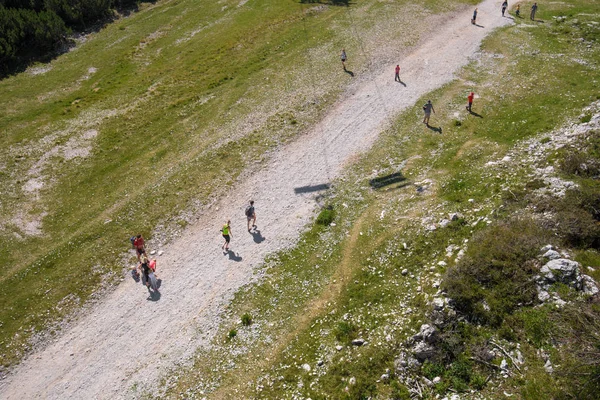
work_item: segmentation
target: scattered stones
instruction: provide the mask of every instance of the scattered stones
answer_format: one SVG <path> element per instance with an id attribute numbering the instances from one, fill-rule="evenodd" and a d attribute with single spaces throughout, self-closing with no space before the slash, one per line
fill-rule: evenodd
<path id="1" fill-rule="evenodd" d="M 164 251 L 160 250 L 162 251 L 158 251 L 158 256 L 162 256 L 164 253 Z"/>
<path id="2" fill-rule="evenodd" d="M 544 253 L 548 251 L 552 250 L 555 248 L 551 245 L 549 244 L 547 245 L 543 247 L 542 246 L 541 252 Z"/>
<path id="3" fill-rule="evenodd" d="M 150 253 L 150 255 L 155 255 L 156 254 L 156 250 L 152 250 Z"/>
<path id="4" fill-rule="evenodd" d="M 352 340 L 352 345 L 357 346 L 361 346 L 365 344 L 365 340 L 361 338 L 356 339 Z"/>
<path id="5" fill-rule="evenodd" d="M 355 385 L 356 383 L 356 379 L 355 377 L 351 377 L 350 379 L 349 377 L 348 383 L 351 385 Z"/>
<path id="6" fill-rule="evenodd" d="M 434 385 L 440 383 L 441 381 L 441 377 L 437 376 L 435 377 L 434 377 L 432 381 Z"/>
<path id="7" fill-rule="evenodd" d="M 388 382 L 390 378 L 389 374 L 387 373 L 381 375 L 380 380 L 383 382 Z"/>
<path id="8" fill-rule="evenodd" d="M 405 276 L 408 274 L 408 270 L 407 269 L 403 269 L 401 272 L 402 275 Z"/>
<path id="9" fill-rule="evenodd" d="M 343 348 L 343 346 L 339 345 L 337 345 L 336 348 L 337 351 L 341 351 Z"/>
<path id="10" fill-rule="evenodd" d="M 310 372 L 311 370 L 311 368 L 309 364 L 306 363 L 302 365 L 302 367 L 306 372 Z"/>
<path id="11" fill-rule="evenodd" d="M 318 360 L 317 365 L 320 366 L 324 365 L 324 361 L 322 360 Z"/>

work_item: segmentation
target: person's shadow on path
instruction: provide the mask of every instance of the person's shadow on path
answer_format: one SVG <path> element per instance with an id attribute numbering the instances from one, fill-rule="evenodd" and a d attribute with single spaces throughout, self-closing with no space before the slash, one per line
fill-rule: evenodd
<path id="1" fill-rule="evenodd" d="M 471 111 L 469 111 L 470 114 L 476 117 L 484 119 L 483 118 L 483 116 L 475 112 Z"/>
<path id="2" fill-rule="evenodd" d="M 242 257 L 237 254 L 231 250 L 227 250 L 227 254 L 230 260 L 238 262 L 242 261 Z"/>
<path id="3" fill-rule="evenodd" d="M 474 25 L 481 28 L 484 28 L 484 26 L 476 23 L 474 24 L 472 25 Z"/>
<path id="4" fill-rule="evenodd" d="M 258 244 L 264 241 L 265 239 L 265 237 L 261 234 L 260 230 L 259 230 L 255 228 L 254 230 L 248 232 L 253 236 L 253 238 L 254 242 Z"/>
<path id="5" fill-rule="evenodd" d="M 148 301 L 152 301 L 155 302 L 161 299 L 161 293 L 158 291 L 154 291 L 150 289 L 148 289 L 149 293 L 149 295 L 147 298 Z"/>
<path id="6" fill-rule="evenodd" d="M 405 87 L 407 87 L 406 83 L 404 83 L 404 82 L 400 80 L 401 81 L 395 81 L 401 84 Z"/>
<path id="7" fill-rule="evenodd" d="M 345 69 L 344 68 L 344 72 L 348 74 L 352 77 L 354 77 L 354 73 L 352 71 Z"/>
<path id="8" fill-rule="evenodd" d="M 427 128 L 431 130 L 440 134 L 442 134 L 442 129 L 441 125 L 440 127 L 434 127 L 428 124 L 427 123 Z"/>

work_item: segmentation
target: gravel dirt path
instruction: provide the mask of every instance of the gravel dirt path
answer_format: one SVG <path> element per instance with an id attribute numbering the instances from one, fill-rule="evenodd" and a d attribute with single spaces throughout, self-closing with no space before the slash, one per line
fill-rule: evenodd
<path id="1" fill-rule="evenodd" d="M 22 362 L 0 385 L 0 399 L 104 399 L 135 398 L 145 389 L 152 390 L 159 377 L 171 367 L 188 359 L 198 347 L 208 344 L 218 326 L 220 313 L 237 289 L 252 280 L 254 268 L 260 264 L 266 255 L 293 244 L 313 215 L 319 190 L 296 194 L 296 189 L 326 184 L 340 175 L 353 156 L 368 149 L 393 117 L 416 102 L 420 96 L 449 82 L 477 51 L 483 38 L 495 28 L 510 23 L 512 19 L 500 17 L 500 0 L 487 0 L 479 5 L 478 21 L 484 28 L 470 25 L 472 9 L 459 12 L 437 31 L 427 33 L 429 40 L 401 61 L 401 77 L 406 87 L 394 81 L 394 65 L 388 65 L 369 77 L 361 77 L 315 128 L 275 154 L 265 168 L 239 184 L 215 206 L 168 246 L 158 261 L 162 282 L 160 298 L 149 299 L 141 285 L 128 278 L 54 341 Z M 260 235 L 247 233 L 244 207 L 250 198 L 255 199 Z M 220 228 L 228 218 L 232 219 L 232 251 L 225 256 L 221 250 Z"/>

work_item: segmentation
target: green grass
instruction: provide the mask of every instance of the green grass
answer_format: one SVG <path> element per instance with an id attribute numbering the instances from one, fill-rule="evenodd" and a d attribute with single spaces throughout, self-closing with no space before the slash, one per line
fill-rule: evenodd
<path id="1" fill-rule="evenodd" d="M 488 256 L 497 270 L 490 271 L 497 283 L 481 289 L 496 316 L 488 326 L 459 322 L 446 328 L 436 362 L 419 371 L 431 377 L 440 376 L 443 380 L 434 388 L 424 389 L 427 396 L 480 389 L 485 398 L 502 397 L 504 391 L 526 398 L 550 398 L 560 393 L 565 396 L 573 395 L 575 389 L 544 370 L 536 352 L 541 348 L 547 349 L 555 338 L 552 327 L 578 326 L 546 322 L 560 311 L 522 307 L 530 298 L 504 297 L 530 276 L 536 270 L 533 264 L 519 274 L 519 264 L 536 258 L 540 246 L 550 240 L 537 230 L 517 223 L 505 232 L 498 222 L 530 204 L 529 192 L 544 186 L 544 182 L 532 178 L 526 166 L 507 168 L 486 166 L 487 161 L 499 161 L 516 142 L 538 135 L 545 144 L 544 136 L 563 123 L 574 120 L 600 94 L 594 84 L 600 76 L 591 65 L 600 59 L 597 42 L 590 50 L 583 50 L 578 37 L 595 37 L 583 21 L 564 31 L 551 17 L 566 14 L 558 3 L 544 6 L 537 16 L 547 22 L 529 27 L 526 19 L 495 33 L 484 43 L 481 62 L 468 65 L 456 81 L 426 96 L 436 103 L 436 123 L 443 128 L 444 135 L 430 133 L 418 123 L 419 107 L 407 110 L 364 157 L 347 171 L 343 182 L 337 182 L 329 202 L 336 211 L 335 226 L 317 224 L 304 234 L 296 247 L 267 261 L 264 279 L 240 292 L 230 306 L 229 319 L 249 309 L 256 320 L 254 331 L 236 344 L 216 344 L 216 349 L 199 352 L 194 366 L 168 392 L 174 397 L 179 393 L 198 393 L 223 398 L 232 395 L 259 398 L 409 398 L 407 386 L 394 373 L 394 361 L 431 310 L 429 304 L 444 273 L 456 267 L 458 249 L 468 249 L 464 264 L 480 259 L 483 277 Z M 489 339 L 519 341 L 529 369 L 522 376 L 486 385 L 486 377 L 495 373 L 493 368 L 471 360 L 480 351 L 490 351 Z M 374 169 L 384 176 L 406 160 L 402 173 L 410 184 L 400 188 L 369 189 L 368 181 Z M 581 20 L 592 21 L 598 13 L 593 0 L 570 1 L 568 12 Z M 466 82 L 476 82 L 477 99 L 473 109 L 484 118 L 462 115 L 457 125 L 456 112 L 464 113 L 464 93 L 474 86 Z M 464 215 L 444 228 L 425 229 L 455 211 Z M 598 259 L 596 250 L 581 250 L 576 254 L 579 261 L 595 265 Z M 434 183 L 418 195 L 413 184 L 430 178 Z M 352 338 L 364 338 L 367 346 L 350 346 Z M 393 373 L 388 382 L 379 379 L 389 369 Z M 449 258 L 446 254 L 450 245 L 455 246 Z M 305 363 L 312 367 L 309 373 L 302 367 Z M 517 247 L 522 250 L 518 255 L 511 251 Z M 585 63 L 571 62 L 576 57 Z"/>
<path id="2" fill-rule="evenodd" d="M 0 133 L 3 145 L 0 151 L 0 184 L 3 198 L 0 207 L 0 300 L 1 364 L 6 366 L 19 359 L 31 334 L 68 314 L 74 306 L 83 302 L 103 283 L 115 282 L 123 269 L 122 258 L 132 234 L 141 233 L 151 240 L 154 228 L 162 223 L 172 230 L 182 229 L 188 217 L 235 182 L 237 175 L 252 162 L 263 159 L 264 152 L 302 132 L 322 115 L 350 79 L 343 74 L 332 74 L 338 67 L 337 52 L 342 45 L 358 54 L 358 40 L 350 34 L 349 12 L 343 7 L 329 7 L 319 12 L 309 12 L 310 5 L 292 1 L 255 0 L 237 8 L 239 1 L 212 2 L 184 0 L 141 5 L 141 11 L 89 36 L 84 44 L 48 64 L 49 71 L 40 75 L 19 74 L 0 82 Z M 36 162 L 92 128 L 99 133 L 89 144 L 90 156 L 66 161 L 58 152 L 36 168 Z M 402 3 L 386 6 L 366 0 L 352 9 L 375 18 L 382 17 L 389 7 L 402 7 Z M 33 167 L 38 169 L 45 186 L 33 194 L 23 191 Z M 362 19 L 351 29 L 366 33 L 378 27 Z M 358 73 L 367 69 L 367 58 L 355 57 L 352 68 Z M 31 236 L 25 231 L 26 222 L 34 222 L 42 234 Z M 413 40 L 409 33 L 402 39 Z"/>
<path id="3" fill-rule="evenodd" d="M 383 28 L 390 37 L 399 37 L 394 46 L 417 44 L 421 32 L 411 25 L 390 23 L 410 2 L 383 3 L 375 0 L 362 0 L 347 7 L 333 6 L 322 8 L 292 0 L 251 0 L 239 7 L 240 1 L 174 0 L 140 5 L 140 11 L 88 36 L 83 44 L 49 63 L 47 72 L 35 75 L 25 72 L 0 81 L 0 135 L 3 145 L 0 149 L 0 222 L 0 362 L 3 367 L 13 364 L 27 351 L 29 338 L 78 308 L 101 286 L 118 282 L 123 270 L 123 260 L 134 261 L 125 255 L 130 235 L 140 233 L 150 240 L 157 226 L 164 226 L 168 235 L 183 228 L 197 211 L 230 188 L 242 170 L 256 168 L 255 162 L 264 162 L 267 151 L 298 136 L 322 116 L 352 79 L 339 72 L 338 52 L 343 46 L 352 56 L 352 70 L 360 75 L 371 66 L 370 55 L 361 51 Z M 415 25 L 426 26 L 430 12 L 445 12 L 460 4 L 473 4 L 473 0 L 428 1 L 422 10 L 412 10 Z M 86 158 L 65 159 L 60 153 L 75 142 L 90 150 Z M 23 187 L 39 174 L 44 187 L 29 193 Z M 99 133 L 90 142 L 81 141 L 81 135 L 93 129 Z M 28 225 L 39 233 L 28 234 Z"/>

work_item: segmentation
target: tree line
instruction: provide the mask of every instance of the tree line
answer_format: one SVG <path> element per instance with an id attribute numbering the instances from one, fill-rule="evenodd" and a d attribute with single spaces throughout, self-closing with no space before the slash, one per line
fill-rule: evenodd
<path id="1" fill-rule="evenodd" d="M 52 56 L 66 43 L 70 34 L 74 31 L 81 31 L 93 24 L 110 18 L 116 8 L 126 9 L 136 7 L 140 0 L 0 0 L 0 77 L 23 66 L 32 60 L 42 60 Z"/>

